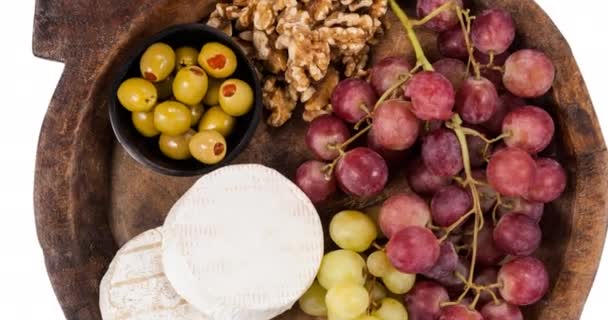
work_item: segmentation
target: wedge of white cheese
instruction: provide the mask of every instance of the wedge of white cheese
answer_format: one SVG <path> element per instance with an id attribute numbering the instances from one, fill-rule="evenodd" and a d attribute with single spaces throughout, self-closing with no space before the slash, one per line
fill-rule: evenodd
<path id="1" fill-rule="evenodd" d="M 103 320 L 207 320 L 208 318 L 198 311 L 176 293 L 164 275 L 161 262 L 161 245 L 162 235 L 159 228 L 147 231 L 132 239 L 119 250 L 102 280 L 100 286 L 100 307 Z"/>
<path id="2" fill-rule="evenodd" d="M 172 208 L 163 226 L 162 261 L 166 275 L 178 294 L 213 320 L 269 320 L 289 309 L 313 282 L 323 255 L 323 231 L 319 216 L 311 202 L 298 187 L 275 170 L 259 165 L 248 164 L 223 167 L 201 178 Z"/>

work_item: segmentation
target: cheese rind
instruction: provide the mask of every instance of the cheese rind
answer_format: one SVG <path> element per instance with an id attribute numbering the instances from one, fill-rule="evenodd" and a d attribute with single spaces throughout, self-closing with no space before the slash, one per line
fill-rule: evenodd
<path id="1" fill-rule="evenodd" d="M 201 178 L 171 209 L 163 227 L 162 261 L 167 277 L 177 292 L 190 303 L 213 319 L 222 320 L 268 320 L 289 309 L 313 282 L 323 255 L 323 232 L 320 219 L 312 203 L 298 187 L 275 170 L 259 165 L 248 164 L 230 166 L 219 169 Z"/>

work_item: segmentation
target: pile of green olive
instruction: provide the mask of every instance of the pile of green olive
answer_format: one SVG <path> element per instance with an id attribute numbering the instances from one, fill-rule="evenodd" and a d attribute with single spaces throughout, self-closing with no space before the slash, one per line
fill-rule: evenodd
<path id="1" fill-rule="evenodd" d="M 171 159 L 184 160 L 192 157 L 205 164 L 215 164 L 224 159 L 227 150 L 226 139 L 233 130 L 237 117 L 247 114 L 254 106 L 254 94 L 250 85 L 243 81 L 235 78 L 229 78 L 237 69 L 237 59 L 235 53 L 225 45 L 215 42 L 204 44 L 200 51 L 191 47 L 182 47 L 175 49 L 164 43 L 156 43 L 147 48 L 140 60 L 141 77 L 130 78 L 121 83 L 117 92 L 118 99 L 122 106 L 132 112 L 132 121 L 135 128 L 141 135 L 150 138 L 159 136 L 158 141 L 161 152 Z"/>

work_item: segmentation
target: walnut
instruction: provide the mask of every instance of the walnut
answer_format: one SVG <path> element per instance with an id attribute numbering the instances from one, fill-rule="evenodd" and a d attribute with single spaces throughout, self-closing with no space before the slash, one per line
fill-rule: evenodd
<path id="1" fill-rule="evenodd" d="M 352 12 L 358 11 L 358 10 L 372 6 L 373 2 L 372 0 L 358 0 L 360 1 L 353 2 L 348 5 L 348 9 Z"/>
<path id="2" fill-rule="evenodd" d="M 306 5 L 306 9 L 310 16 L 316 21 L 321 21 L 325 19 L 333 9 L 333 0 L 312 0 Z"/>
<path id="3" fill-rule="evenodd" d="M 333 91 L 340 79 L 339 73 L 334 68 L 330 68 L 327 73 L 325 78 L 315 85 L 315 92 L 305 104 L 305 110 L 303 114 L 303 120 L 310 121 L 319 116 L 324 114 L 331 113 L 330 99 Z"/>
<path id="4" fill-rule="evenodd" d="M 266 108 L 271 111 L 271 116 L 266 120 L 269 125 L 276 127 L 282 126 L 287 120 L 291 118 L 292 113 L 296 105 L 296 101 L 292 99 L 286 89 L 278 86 L 278 82 L 276 77 L 271 77 L 265 80 L 263 91 L 263 103 Z"/>
<path id="5" fill-rule="evenodd" d="M 271 29 L 275 22 L 275 14 L 272 9 L 272 5 L 273 1 L 269 0 L 259 0 L 255 8 L 253 15 L 253 25 L 256 30 L 267 30 Z"/>
<path id="6" fill-rule="evenodd" d="M 356 27 L 361 29 L 369 33 L 372 33 L 374 24 L 373 18 L 369 15 L 362 15 L 355 13 L 348 13 L 336 12 L 327 17 L 323 24 L 328 27 L 338 26 L 349 27 Z"/>
<path id="7" fill-rule="evenodd" d="M 257 58 L 261 60 L 266 60 L 270 54 L 271 49 L 270 42 L 268 35 L 263 31 L 255 30 L 252 37 L 254 46 L 257 51 Z"/>
<path id="8" fill-rule="evenodd" d="M 378 19 L 385 16 L 386 13 L 388 9 L 388 0 L 373 0 L 373 4 L 370 6 L 369 11 L 370 16 L 376 19 Z"/>
<path id="9" fill-rule="evenodd" d="M 274 74 L 279 74 L 280 72 L 284 72 L 287 68 L 287 52 L 284 50 L 280 50 L 272 48 L 269 54 L 268 59 L 263 63 L 267 70 Z"/>
<path id="10" fill-rule="evenodd" d="M 345 67 L 345 71 L 344 72 L 347 77 L 363 77 L 367 75 L 367 72 L 365 68 L 367 64 L 369 57 L 370 46 L 365 46 L 363 50 L 360 54 L 352 56 L 345 56 L 342 61 Z"/>

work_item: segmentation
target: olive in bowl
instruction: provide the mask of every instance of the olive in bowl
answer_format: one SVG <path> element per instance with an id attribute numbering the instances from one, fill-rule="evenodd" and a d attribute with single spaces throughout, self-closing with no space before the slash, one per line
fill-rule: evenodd
<path id="1" fill-rule="evenodd" d="M 112 86 L 109 109 L 111 124 L 118 141 L 135 160 L 159 173 L 176 176 L 192 176 L 205 174 L 228 163 L 236 157 L 250 141 L 261 118 L 262 108 L 260 83 L 253 65 L 236 43 L 219 30 L 200 24 L 188 24 L 171 27 L 137 44 L 130 57 L 118 72 Z M 225 94 L 235 88 L 240 89 L 227 97 L 220 91 L 224 82 L 228 87 Z"/>

